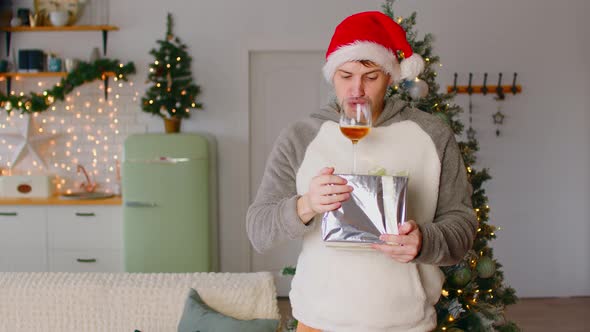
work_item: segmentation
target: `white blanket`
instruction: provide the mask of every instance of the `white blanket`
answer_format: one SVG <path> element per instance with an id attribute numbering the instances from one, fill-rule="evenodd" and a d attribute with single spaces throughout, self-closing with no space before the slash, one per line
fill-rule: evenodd
<path id="1" fill-rule="evenodd" d="M 268 318 L 278 319 L 279 315 L 273 279 L 271 273 L 161 273 L 140 274 L 123 273 L 0 273 L 0 331 L 48 332 L 53 331 L 85 331 L 132 332 L 137 329 L 143 332 L 164 331 L 175 331 L 182 312 L 189 288 L 195 288 L 207 304 L 222 313 L 240 319 Z"/>

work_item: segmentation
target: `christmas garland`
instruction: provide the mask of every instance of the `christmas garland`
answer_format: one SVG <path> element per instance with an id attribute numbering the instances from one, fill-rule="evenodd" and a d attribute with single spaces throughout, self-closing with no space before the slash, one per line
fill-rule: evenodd
<path id="1" fill-rule="evenodd" d="M 41 93 L 32 92 L 28 94 L 18 95 L 14 94 L 6 95 L 0 92 L 0 107 L 5 109 L 9 113 L 14 110 L 18 110 L 22 113 L 44 112 L 58 100 L 64 101 L 66 95 L 70 93 L 77 87 L 90 82 L 100 79 L 105 79 L 107 73 L 114 75 L 116 80 L 123 80 L 127 81 L 127 75 L 135 73 L 135 65 L 131 62 L 124 65 L 117 60 L 107 59 L 99 59 L 91 63 L 85 62 L 80 62 L 77 68 L 70 72 L 58 83 L 50 89 L 46 90 Z"/>

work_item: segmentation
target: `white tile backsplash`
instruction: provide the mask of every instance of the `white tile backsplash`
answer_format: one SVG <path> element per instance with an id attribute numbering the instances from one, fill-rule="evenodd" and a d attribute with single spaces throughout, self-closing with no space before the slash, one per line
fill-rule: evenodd
<path id="1" fill-rule="evenodd" d="M 127 135 L 147 132 L 147 124 L 144 116 L 138 116 L 141 111 L 136 90 L 127 82 L 115 82 L 111 81 L 109 87 L 109 99 L 105 101 L 101 82 L 97 81 L 77 88 L 63 101 L 54 102 L 55 110 L 50 109 L 34 117 L 35 130 L 42 128 L 45 134 L 56 134 L 52 139 L 33 141 L 31 145 L 37 150 L 48 167 L 43 168 L 33 159 L 31 153 L 26 152 L 23 159 L 14 167 L 7 166 L 24 140 L 5 135 L 11 133 L 18 134 L 25 131 L 26 119 L 20 117 L 19 111 L 13 111 L 9 117 L 4 109 L 0 109 L 0 143 L 5 139 L 5 144 L 0 144 L 0 167 L 4 174 L 45 174 L 55 175 L 57 179 L 55 184 L 58 191 L 80 191 L 80 184 L 86 180 L 82 173 L 77 173 L 77 164 L 84 165 L 91 179 L 99 184 L 100 191 L 119 192 L 117 176 L 117 163 L 122 157 L 122 145 Z M 18 93 L 34 90 L 40 92 L 51 87 L 56 83 L 54 79 L 43 80 L 27 79 L 13 82 L 12 89 Z M 40 88 L 37 82 L 43 82 Z"/>

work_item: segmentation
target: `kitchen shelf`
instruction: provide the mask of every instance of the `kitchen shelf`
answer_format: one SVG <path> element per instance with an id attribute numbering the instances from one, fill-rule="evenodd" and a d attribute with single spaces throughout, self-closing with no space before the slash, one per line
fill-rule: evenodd
<path id="1" fill-rule="evenodd" d="M 72 26 L 67 26 L 59 27 L 49 26 L 29 27 L 25 26 L 11 27 L 1 27 L 0 30 L 5 31 L 6 35 L 6 54 L 8 58 L 10 52 L 11 32 L 53 32 L 86 31 L 102 31 L 103 43 L 103 55 L 106 55 L 107 49 L 107 39 L 109 31 L 115 31 L 120 29 L 116 26 L 106 25 L 74 25 Z"/>
<path id="2" fill-rule="evenodd" d="M 67 76 L 68 72 L 8 72 L 6 73 L 0 73 L 0 77 L 30 77 L 34 78 L 53 77 L 63 77 Z M 115 72 L 105 72 L 103 75 L 112 77 L 115 76 Z"/>
<path id="3" fill-rule="evenodd" d="M 6 79 L 6 94 L 10 95 L 12 83 L 12 78 L 17 79 L 21 77 L 26 78 L 42 78 L 59 77 L 63 77 L 67 76 L 68 72 L 8 72 L 4 73 L 0 73 L 0 81 Z M 108 99 L 108 77 L 114 77 L 116 73 L 112 72 L 103 72 L 103 82 L 105 94 L 105 99 Z"/>
<path id="4" fill-rule="evenodd" d="M 0 30 L 8 32 L 26 32 L 49 31 L 115 31 L 120 29 L 116 26 L 104 25 L 74 25 L 72 26 L 67 26 L 59 27 L 49 26 L 29 27 L 25 26 L 11 27 L 2 27 Z"/>

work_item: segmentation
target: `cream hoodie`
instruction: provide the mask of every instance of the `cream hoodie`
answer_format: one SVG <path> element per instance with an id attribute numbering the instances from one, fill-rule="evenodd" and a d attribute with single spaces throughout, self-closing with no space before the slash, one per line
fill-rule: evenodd
<path id="1" fill-rule="evenodd" d="M 382 113 L 368 136 L 359 141 L 357 148 L 357 172 L 363 174 L 376 167 L 384 167 L 389 175 L 404 171 L 410 175 L 407 203 L 408 218 L 417 221 L 423 236 L 422 250 L 414 261 L 409 263 L 399 263 L 377 251 L 358 251 L 326 246 L 321 239 L 320 215 L 306 225 L 297 217 L 296 200 L 308 190 L 310 181 L 325 166 L 335 167 L 335 173 L 350 173 L 352 166 L 351 142 L 340 133 L 338 124 L 339 114 L 335 103 L 306 119 L 290 126 L 281 133 L 269 157 L 261 184 L 255 200 L 248 210 L 247 231 L 253 246 L 258 252 L 263 252 L 282 240 L 303 237 L 303 244 L 290 294 L 294 317 L 311 327 L 333 332 L 384 331 L 430 331 L 436 327 L 436 313 L 434 307 L 439 298 L 444 277 L 437 265 L 451 265 L 457 263 L 471 247 L 476 233 L 477 223 L 471 203 L 471 189 L 460 152 L 451 129 L 439 118 L 408 106 L 402 100 L 387 99 Z"/>

